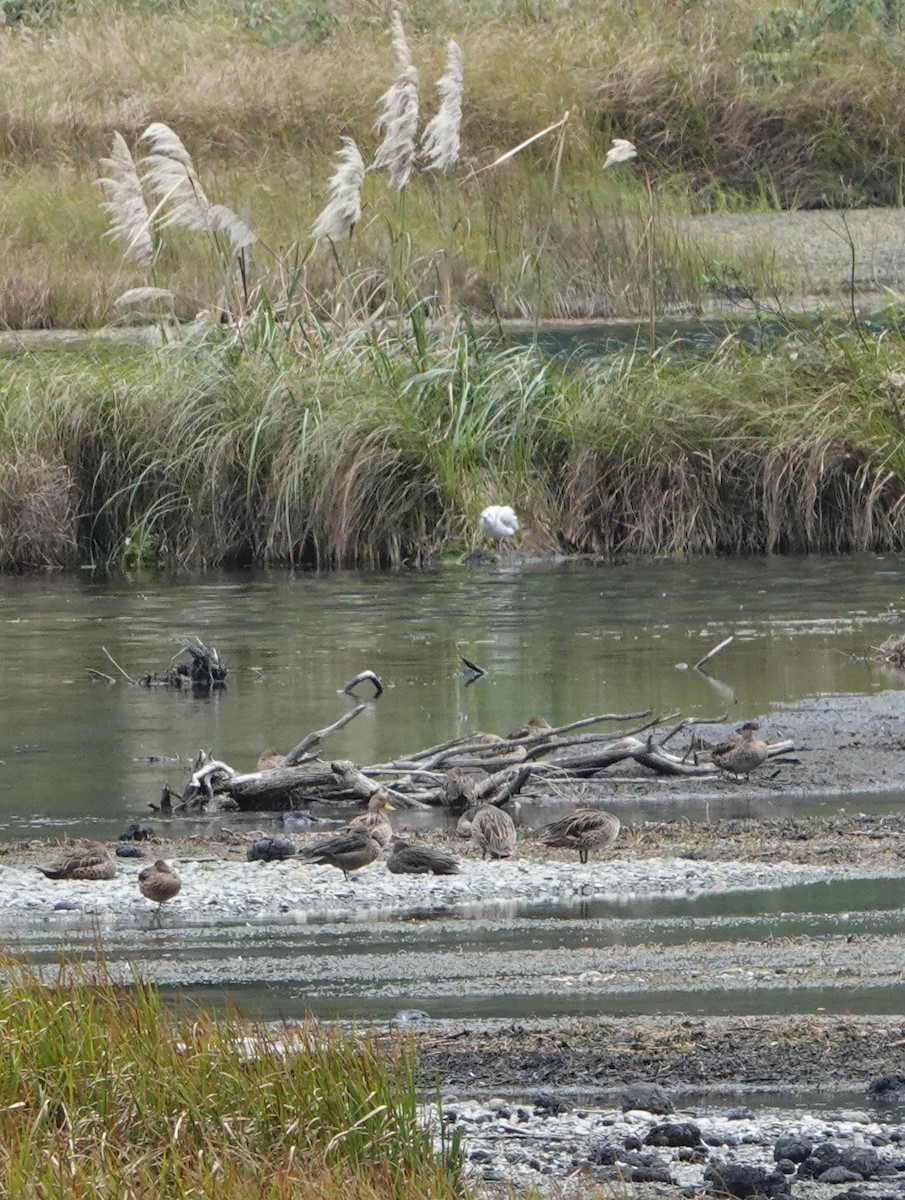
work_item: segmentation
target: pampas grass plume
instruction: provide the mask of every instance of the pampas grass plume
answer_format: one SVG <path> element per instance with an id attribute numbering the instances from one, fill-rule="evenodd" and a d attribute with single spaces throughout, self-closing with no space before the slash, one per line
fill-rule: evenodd
<path id="1" fill-rule="evenodd" d="M 428 160 L 428 169 L 442 170 L 455 165 L 459 154 L 464 74 L 461 48 L 451 39 L 447 44 L 446 72 L 437 83 L 436 89 L 442 99 L 437 113 L 424 130 L 422 141 L 422 150 Z"/>
<path id="2" fill-rule="evenodd" d="M 125 139 L 119 132 L 115 132 L 110 158 L 101 159 L 101 165 L 109 174 L 97 180 L 107 197 L 101 207 L 114 218 L 106 236 L 125 242 L 124 256 L 135 261 L 144 267 L 150 266 L 154 260 L 155 248 L 150 232 L 151 218 L 135 164 Z"/>
<path id="3" fill-rule="evenodd" d="M 635 145 L 626 139 L 614 138 L 612 141 L 611 147 L 607 154 L 604 164 L 604 170 L 616 164 L 633 159 L 637 156 L 637 151 Z"/>
<path id="4" fill-rule="evenodd" d="M 361 212 L 360 195 L 365 173 L 365 165 L 354 139 L 343 137 L 343 147 L 337 154 L 340 164 L 329 182 L 331 199 L 312 226 L 313 238 L 326 237 L 334 243 L 349 235 L 360 218 Z"/>
<path id="5" fill-rule="evenodd" d="M 213 232 L 212 207 L 199 182 L 191 157 L 177 134 L 165 123 L 155 122 L 148 126 L 139 139 L 150 144 L 150 152 L 144 159 L 145 179 L 158 201 L 157 211 L 167 210 L 158 220 L 159 228 L 174 225 L 195 231 Z"/>
<path id="6" fill-rule="evenodd" d="M 417 69 L 413 65 L 399 10 L 394 10 L 392 18 L 392 43 L 397 65 L 397 73 L 393 84 L 380 99 L 382 109 L 375 126 L 378 133 L 384 132 L 383 140 L 375 156 L 371 169 L 388 168 L 390 186 L 400 190 L 407 182 L 415 165 L 416 149 L 415 143 L 419 113 Z"/>
<path id="7" fill-rule="evenodd" d="M 166 124 L 158 122 L 150 124 L 140 138 L 150 143 L 150 152 L 144 159 L 146 181 L 158 199 L 157 212 L 168 206 L 168 211 L 157 221 L 160 228 L 173 225 L 210 234 L 221 232 L 228 236 L 235 254 L 258 241 L 257 236 L 233 210 L 222 204 L 211 204 L 201 186 L 190 155 L 178 135 Z"/>

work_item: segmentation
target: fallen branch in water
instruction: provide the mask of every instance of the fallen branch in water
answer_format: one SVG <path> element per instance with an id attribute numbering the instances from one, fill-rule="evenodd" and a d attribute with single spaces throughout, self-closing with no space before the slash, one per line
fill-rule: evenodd
<path id="1" fill-rule="evenodd" d="M 282 811 L 304 809 L 313 804 L 338 806 L 343 816 L 350 807 L 362 807 L 377 790 L 387 791 L 394 807 L 416 810 L 442 807 L 456 813 L 481 804 L 504 805 L 533 782 L 561 788 L 602 774 L 616 764 L 631 761 L 660 776 L 713 777 L 722 773 L 696 738 L 681 752 L 669 750 L 668 744 L 688 729 L 702 724 L 723 725 L 727 718 L 685 718 L 665 729 L 679 714 L 652 718 L 649 711 L 624 714 L 603 714 L 552 727 L 536 717 L 524 728 L 537 728 L 537 733 L 507 738 L 482 733 L 461 736 L 388 762 L 362 766 L 340 758 L 326 763 L 314 751 L 369 706 L 360 704 L 323 729 L 309 733 L 286 755 L 253 772 L 241 774 L 209 754 L 200 759 L 175 811 L 196 812 L 229 807 L 247 811 Z M 605 721 L 626 721 L 649 717 L 633 728 L 612 733 L 591 732 L 565 737 L 561 735 Z M 768 758 L 779 760 L 797 747 L 787 739 L 768 745 Z"/>

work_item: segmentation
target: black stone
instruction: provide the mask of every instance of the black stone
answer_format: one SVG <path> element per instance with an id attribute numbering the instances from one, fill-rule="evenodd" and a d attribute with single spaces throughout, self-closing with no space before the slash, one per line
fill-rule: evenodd
<path id="1" fill-rule="evenodd" d="M 553 1093 L 542 1091 L 534 1095 L 532 1102 L 536 1109 L 548 1115 L 553 1114 L 560 1114 L 568 1111 L 568 1105 Z"/>
<path id="2" fill-rule="evenodd" d="M 729 1195 L 742 1200 L 757 1196 L 775 1197 L 788 1195 L 788 1180 L 782 1175 L 776 1172 L 768 1172 L 761 1168 L 728 1161 L 714 1161 L 705 1168 L 704 1179 L 714 1195 Z"/>
<path id="3" fill-rule="evenodd" d="M 801 1163 L 811 1155 L 813 1148 L 813 1143 L 806 1137 L 794 1135 L 786 1135 L 779 1138 L 774 1147 L 774 1159 L 778 1162 L 784 1159 L 790 1160 L 794 1163 Z"/>
<path id="4" fill-rule="evenodd" d="M 674 1111 L 673 1105 L 666 1092 L 660 1085 L 642 1082 L 629 1085 L 623 1092 L 621 1096 L 621 1106 L 623 1111 L 635 1109 L 661 1114 L 668 1114 Z"/>
<path id="5" fill-rule="evenodd" d="M 674 1181 L 668 1170 L 659 1168 L 658 1167 L 632 1167 L 630 1173 L 630 1181 L 636 1183 L 653 1183 L 672 1184 Z"/>
<path id="6" fill-rule="evenodd" d="M 297 855 L 296 847 L 288 838 L 280 837 L 262 837 L 248 845 L 246 857 L 250 861 L 262 861 L 266 862 L 282 860 Z"/>
<path id="7" fill-rule="evenodd" d="M 640 1151 L 642 1147 L 641 1139 L 634 1135 L 629 1135 L 624 1140 L 624 1148 L 628 1151 Z"/>
<path id="8" fill-rule="evenodd" d="M 592 1142 L 589 1148 L 588 1157 L 588 1161 L 595 1165 L 610 1166 L 614 1164 L 617 1160 L 617 1150 L 611 1145 L 602 1141 Z"/>
<path id="9" fill-rule="evenodd" d="M 880 1168 L 880 1157 L 876 1151 L 870 1148 L 858 1147 L 860 1148 L 844 1149 L 840 1152 L 840 1162 L 843 1167 L 858 1174 L 864 1179 L 875 1176 Z"/>
<path id="10" fill-rule="evenodd" d="M 776 1170 L 786 1175 L 791 1175 L 795 1173 L 796 1169 L 796 1164 L 791 1160 L 787 1158 L 781 1158 L 776 1163 Z"/>
<path id="11" fill-rule="evenodd" d="M 133 843 L 124 842 L 118 843 L 115 849 L 115 854 L 117 857 L 130 858 L 145 858 L 145 852 Z"/>
<path id="12" fill-rule="evenodd" d="M 647 1145 L 670 1147 L 686 1146 L 696 1148 L 701 1145 L 701 1133 L 699 1127 L 691 1121 L 663 1122 L 656 1125 L 651 1129 L 644 1140 Z"/>
<path id="13" fill-rule="evenodd" d="M 861 1175 L 848 1169 L 839 1163 L 825 1170 L 818 1178 L 818 1182 L 832 1184 L 854 1182 L 860 1182 L 864 1179 Z"/>
<path id="14" fill-rule="evenodd" d="M 905 1075 L 897 1074 L 875 1076 L 868 1084 L 866 1090 L 869 1097 L 876 1099 L 891 1099 L 896 1098 L 898 1093 L 905 1091 Z"/>
<path id="15" fill-rule="evenodd" d="M 119 836 L 119 841 L 138 841 L 149 840 L 153 835 L 153 828 L 136 822 L 131 822 Z"/>
<path id="16" fill-rule="evenodd" d="M 841 1156 L 838 1147 L 827 1141 L 816 1146 L 808 1158 L 798 1164 L 798 1177 L 816 1179 L 825 1171 L 831 1167 L 837 1165 L 841 1162 Z"/>

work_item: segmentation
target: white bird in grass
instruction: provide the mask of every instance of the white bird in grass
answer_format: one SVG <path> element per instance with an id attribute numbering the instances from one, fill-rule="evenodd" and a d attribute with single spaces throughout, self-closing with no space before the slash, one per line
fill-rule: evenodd
<path id="1" fill-rule="evenodd" d="M 508 537 L 513 537 L 520 527 L 517 517 L 511 506 L 491 505 L 483 510 L 480 516 L 479 525 L 482 532 L 498 543 Z"/>

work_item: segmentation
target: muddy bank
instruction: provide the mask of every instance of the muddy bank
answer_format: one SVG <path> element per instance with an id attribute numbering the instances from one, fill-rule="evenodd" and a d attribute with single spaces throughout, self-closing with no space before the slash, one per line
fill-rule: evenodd
<path id="1" fill-rule="evenodd" d="M 575 1103 L 610 1100 L 631 1080 L 654 1081 L 678 1094 L 706 1090 L 841 1090 L 861 1093 L 877 1075 L 905 1073 L 905 1018 L 815 1016 L 804 1017 L 712 1018 L 587 1018 L 578 1020 L 442 1022 L 414 1031 L 422 1079 L 440 1078 L 445 1093 L 484 1096 L 503 1092 L 524 1097 L 552 1088 L 571 1095 Z"/>

